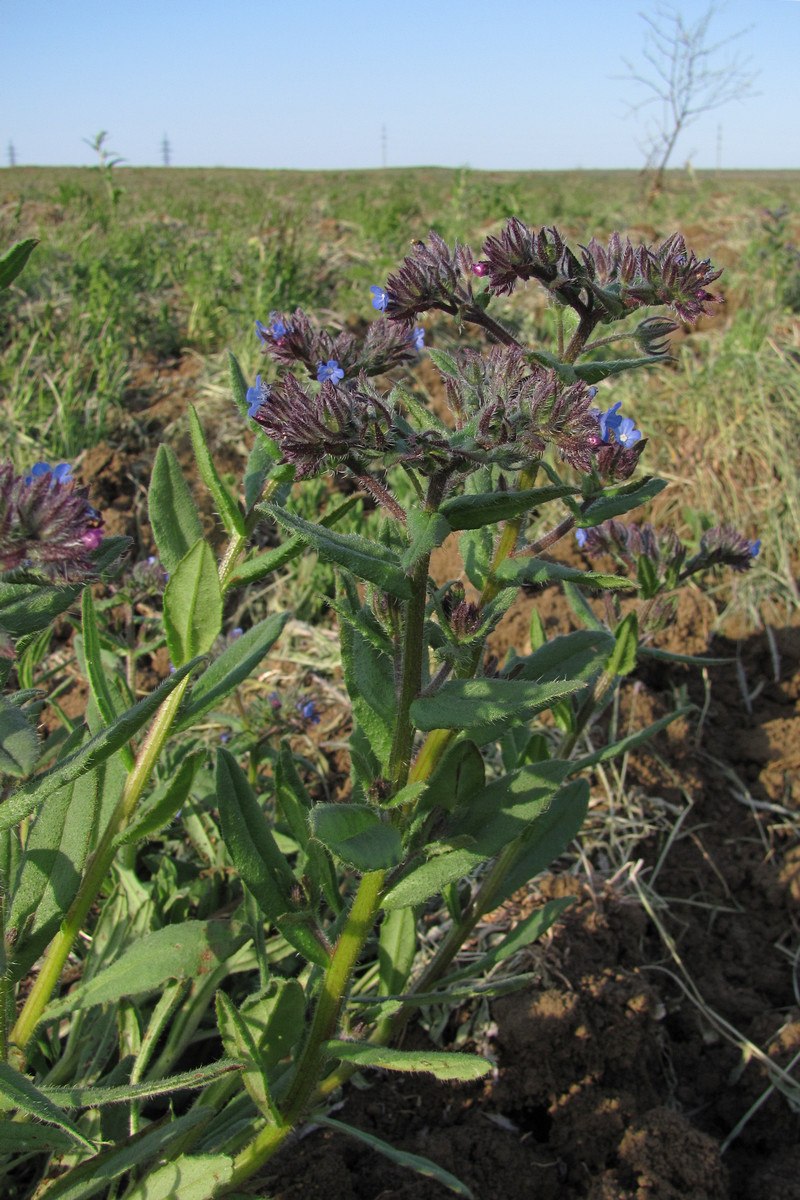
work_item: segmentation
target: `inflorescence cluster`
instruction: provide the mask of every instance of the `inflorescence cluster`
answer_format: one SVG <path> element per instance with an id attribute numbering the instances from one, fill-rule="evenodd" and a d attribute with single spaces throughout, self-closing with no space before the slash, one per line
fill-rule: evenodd
<path id="1" fill-rule="evenodd" d="M 78 582 L 90 576 L 93 570 L 91 554 L 100 544 L 103 534 L 103 522 L 99 513 L 87 502 L 88 488 L 78 486 L 66 463 L 53 467 L 43 462 L 37 463 L 27 475 L 16 475 L 11 462 L 0 463 L 0 573 L 20 569 L 55 582 Z"/>

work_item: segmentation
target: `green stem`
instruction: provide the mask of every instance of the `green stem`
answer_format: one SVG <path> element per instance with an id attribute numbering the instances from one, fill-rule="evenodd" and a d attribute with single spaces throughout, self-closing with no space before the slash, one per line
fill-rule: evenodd
<path id="1" fill-rule="evenodd" d="M 115 838 L 128 822 L 139 800 L 162 749 L 190 679 L 188 674 L 162 704 L 141 747 L 134 766 L 127 779 L 123 792 L 105 831 L 89 862 L 78 892 L 63 921 L 59 932 L 48 947 L 41 970 L 11 1033 L 10 1040 L 21 1050 L 27 1045 L 57 984 L 65 962 L 105 881 L 116 854 Z"/>
<path id="2" fill-rule="evenodd" d="M 222 1195 L 249 1178 L 270 1159 L 305 1113 L 326 1060 L 325 1043 L 335 1036 L 342 1007 L 352 974 L 378 913 L 386 871 L 376 871 L 365 874 L 362 878 L 346 924 L 337 943 L 330 966 L 327 970 L 309 1033 L 297 1064 L 294 1080 L 283 1106 L 280 1126 L 267 1126 L 235 1159 L 231 1181 L 216 1195 Z"/>

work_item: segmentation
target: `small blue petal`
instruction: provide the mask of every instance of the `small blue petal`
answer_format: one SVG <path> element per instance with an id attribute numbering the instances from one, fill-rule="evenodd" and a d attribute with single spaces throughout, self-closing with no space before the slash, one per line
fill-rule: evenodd
<path id="1" fill-rule="evenodd" d="M 585 547 L 587 540 L 587 531 L 582 528 L 575 529 L 575 537 L 579 547 Z"/>
<path id="2" fill-rule="evenodd" d="M 631 445 L 641 439 L 642 435 L 640 431 L 636 429 L 634 421 L 630 418 L 618 418 L 613 430 L 618 443 L 624 446 Z"/>
<path id="3" fill-rule="evenodd" d="M 759 554 L 761 546 L 761 539 L 759 539 L 750 543 L 750 552 L 753 558 L 756 558 Z"/>
<path id="4" fill-rule="evenodd" d="M 344 378 L 344 370 L 340 368 L 337 360 L 329 360 L 324 365 L 322 362 L 318 363 L 317 375 L 316 377 L 319 382 L 330 381 L 335 384 Z"/>
<path id="5" fill-rule="evenodd" d="M 388 298 L 386 292 L 380 286 L 371 286 L 370 290 L 373 294 L 372 305 L 376 310 L 385 311 L 387 306 Z"/>
<path id="6" fill-rule="evenodd" d="M 424 348 L 424 343 L 425 331 L 423 327 L 414 327 L 411 337 L 411 340 L 416 350 L 421 352 Z"/>

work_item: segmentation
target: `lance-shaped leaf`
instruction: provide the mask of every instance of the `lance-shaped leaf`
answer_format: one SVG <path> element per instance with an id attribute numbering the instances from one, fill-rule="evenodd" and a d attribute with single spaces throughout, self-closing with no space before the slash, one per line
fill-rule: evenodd
<path id="1" fill-rule="evenodd" d="M 208 652 L 221 629 L 223 606 L 219 578 L 213 554 L 207 543 L 201 539 L 189 551 L 176 567 L 170 577 L 164 593 L 163 615 L 167 644 L 173 664 L 178 667 L 194 657 Z"/>
<path id="2" fill-rule="evenodd" d="M 291 614 L 287 612 L 279 612 L 269 616 L 233 641 L 219 657 L 215 659 L 194 684 L 188 700 L 182 709 L 176 726 L 178 730 L 190 727 L 204 713 L 237 688 L 258 666 L 277 640 Z"/>
<path id="3" fill-rule="evenodd" d="M 582 680 L 565 680 L 540 684 L 530 680 L 483 679 L 449 680 L 432 696 L 416 699 L 411 706 L 411 718 L 418 729 L 425 731 L 436 729 L 465 729 L 479 745 L 484 734 L 486 741 L 498 735 L 512 722 L 520 722 L 549 707 L 554 699 L 574 693 L 586 686 Z"/>
<path id="4" fill-rule="evenodd" d="M 446 501 L 439 510 L 453 530 L 475 529 L 500 521 L 510 520 L 529 511 L 538 505 L 578 492 L 579 489 L 565 485 L 552 485 L 543 487 L 509 492 L 492 492 L 462 495 Z"/>
<path id="5" fill-rule="evenodd" d="M 217 757 L 216 778 L 217 804 L 220 816 L 220 826 L 225 845 L 240 876 L 267 917 L 274 923 L 293 908 L 291 898 L 296 882 L 293 872 L 278 848 L 268 822 L 246 777 L 233 756 L 225 750 L 220 750 Z"/>
<path id="6" fill-rule="evenodd" d="M 246 1019 L 240 1014 L 230 999 L 220 990 L 216 996 L 217 1021 L 224 1048 L 227 1054 L 243 1063 L 244 1067 L 243 1080 L 248 1093 L 261 1112 L 272 1124 L 279 1124 L 280 1119 L 269 1089 L 268 1079 L 260 1064 L 258 1050 Z"/>
<path id="7" fill-rule="evenodd" d="M 40 747 L 36 730 L 26 717 L 23 711 L 0 696 L 0 774 L 20 777 L 29 775 L 34 768 L 39 755 Z"/>
<path id="8" fill-rule="evenodd" d="M 183 1153 L 176 1159 L 159 1167 L 125 1194 L 127 1200 L 211 1200 L 219 1188 L 229 1183 L 233 1174 L 233 1160 L 224 1154 L 190 1156 Z"/>
<path id="9" fill-rule="evenodd" d="M 454 1052 L 428 1050 L 412 1050 L 406 1051 L 351 1041 L 332 1040 L 325 1043 L 324 1050 L 328 1056 L 363 1067 L 369 1067 L 406 1073 L 431 1073 L 438 1079 L 448 1081 L 473 1081 L 491 1073 L 492 1064 L 479 1056 Z"/>
<path id="10" fill-rule="evenodd" d="M 249 558 L 238 566 L 231 579 L 231 584 L 236 586 L 259 581 L 297 557 L 306 549 L 307 541 L 297 536 L 288 539 L 279 546 L 267 551 L 262 551 Z M 327 528 L 336 524 L 343 516 L 360 502 L 362 498 L 357 492 L 327 511 L 320 519 L 319 524 Z"/>
<path id="11" fill-rule="evenodd" d="M 189 673 L 195 669 L 201 660 L 195 659 L 178 670 L 161 684 L 151 695 L 146 697 L 111 725 L 94 737 L 79 750 L 58 762 L 45 773 L 29 781 L 0 805 L 0 831 L 12 828 L 57 790 L 89 771 L 125 745 L 142 726 L 147 723 L 167 697 Z"/>
<path id="12" fill-rule="evenodd" d="M 378 760 L 388 761 L 392 746 L 396 720 L 396 699 L 392 658 L 383 652 L 345 618 L 340 624 L 340 640 L 343 672 L 355 719 L 362 727 Z"/>
<path id="13" fill-rule="evenodd" d="M 637 732 L 619 740 L 572 763 L 570 769 L 570 774 L 576 775 L 598 764 L 623 755 L 659 733 L 670 724 L 696 710 L 696 705 L 687 705 L 678 709 L 643 729 Z"/>
<path id="14" fill-rule="evenodd" d="M 400 1150 L 394 1147 L 371 1134 L 336 1120 L 326 1117 L 315 1117 L 313 1122 L 337 1132 L 348 1134 L 372 1149 L 382 1154 L 391 1161 L 408 1168 L 425 1177 L 431 1178 L 467 1200 L 475 1200 L 472 1191 L 452 1174 L 423 1156 Z"/>
<path id="15" fill-rule="evenodd" d="M 529 764 L 493 782 L 458 807 L 448 819 L 441 843 L 430 849 L 440 851 L 400 879 L 384 897 L 383 906 L 386 911 L 422 903 L 448 885 L 468 875 L 482 862 L 496 854 L 512 840 L 524 837 L 544 819 L 551 805 L 555 804 L 560 785 L 570 765 L 562 760 L 550 760 L 542 763 Z M 458 841 L 468 843 L 451 851 L 445 847 Z"/>
<path id="16" fill-rule="evenodd" d="M 145 1099 L 161 1095 L 169 1095 L 180 1090 L 199 1090 L 218 1079 L 240 1071 L 240 1065 L 235 1059 L 227 1058 L 190 1071 L 180 1073 L 160 1079 L 148 1080 L 134 1084 L 87 1086 L 70 1086 L 56 1087 L 44 1086 L 41 1090 L 53 1103 L 63 1108 L 79 1108 L 128 1103 L 132 1100 Z"/>
<path id="17" fill-rule="evenodd" d="M 431 776 L 424 803 L 425 810 L 435 803 L 449 811 L 478 793 L 485 785 L 485 767 L 483 759 L 475 743 L 469 740 L 461 740 L 449 748 Z"/>
<path id="18" fill-rule="evenodd" d="M 0 1094 L 4 1107 L 12 1107 L 49 1124 L 57 1126 L 69 1135 L 74 1141 L 90 1151 L 94 1151 L 95 1147 L 80 1131 L 71 1119 L 65 1114 L 24 1075 L 0 1059 Z"/>
<path id="19" fill-rule="evenodd" d="M 563 564 L 536 558 L 520 557 L 505 560 L 494 572 L 494 578 L 505 587 L 548 583 L 552 581 L 568 581 L 581 584 L 589 588 L 609 590 L 618 589 L 633 590 L 638 588 L 639 584 L 626 577 L 601 572 L 583 571 Z"/>
<path id="20" fill-rule="evenodd" d="M 206 752 L 202 750 L 188 754 L 182 761 L 175 775 L 171 777 L 163 788 L 159 788 L 137 811 L 135 817 L 115 838 L 114 844 L 118 845 L 141 841 L 142 839 L 155 836 L 172 820 L 185 802 L 192 786 L 197 770 L 206 757 Z"/>
<path id="21" fill-rule="evenodd" d="M 171 574 L 190 550 L 202 537 L 202 529 L 200 519 L 182 468 L 173 451 L 162 442 L 158 448 L 151 476 L 148 498 L 149 515 L 161 562 L 165 570 Z"/>
<path id="22" fill-rule="evenodd" d="M 549 867 L 566 849 L 579 832 L 587 813 L 590 791 L 588 781 L 584 778 L 573 780 L 562 787 L 539 819 L 528 827 L 520 842 L 519 855 L 504 880 L 501 889 L 493 898 L 493 904 L 498 905 Z"/>
<path id="23" fill-rule="evenodd" d="M 440 512 L 431 512 L 419 509 L 412 509 L 408 514 L 408 532 L 412 542 L 402 556 L 401 563 L 405 570 L 410 570 L 422 557 L 441 545 L 452 530 L 448 522 Z"/>
<path id="24" fill-rule="evenodd" d="M 36 238 L 28 238 L 14 244 L 0 259 L 0 289 L 8 288 L 15 278 L 20 274 L 33 250 L 40 241 Z"/>
<path id="25" fill-rule="evenodd" d="M 268 1074 L 274 1070 L 300 1040 L 305 1030 L 306 999 L 301 983 L 296 979 L 272 978 L 264 993 L 249 996 L 242 1003 L 241 1012 L 256 1043 L 261 1066 Z"/>
<path id="26" fill-rule="evenodd" d="M 238 534 L 243 536 L 245 532 L 245 520 L 240 508 L 220 478 L 208 448 L 204 433 L 194 406 L 189 404 L 190 433 L 197 464 L 204 482 L 214 498 L 221 518 L 229 535 Z"/>
<path id="27" fill-rule="evenodd" d="M 164 1154 L 168 1147 L 178 1142 L 193 1128 L 207 1121 L 214 1111 L 206 1106 L 199 1106 L 178 1117 L 170 1116 L 158 1125 L 150 1125 L 142 1132 L 80 1163 L 47 1187 L 47 1200 L 88 1200 L 101 1193 L 106 1194 L 110 1183 L 132 1168 L 143 1165 Z M 208 1173 L 209 1186 L 217 1187 L 217 1181 Z M 176 1194 L 166 1194 L 172 1200 Z"/>
<path id="28" fill-rule="evenodd" d="M 343 567 L 358 578 L 368 581 L 402 600 L 410 600 L 412 595 L 411 579 L 402 568 L 399 557 L 388 547 L 355 534 L 344 534 L 307 521 L 283 508 L 266 503 L 257 506 L 257 511 L 273 518 L 314 548 L 324 557 Z"/>
<path id="29" fill-rule="evenodd" d="M 319 804 L 310 813 L 310 825 L 314 836 L 326 846 L 335 857 L 363 873 L 392 868 L 400 864 L 402 857 L 402 840 L 398 830 L 384 821 L 374 809 L 366 805 L 354 804 Z"/>
<path id="30" fill-rule="evenodd" d="M 569 634 L 555 637 L 524 658 L 514 659 L 507 664 L 504 673 L 515 679 L 525 679 L 546 682 L 566 677 L 587 680 L 603 667 L 615 645 L 614 635 L 605 630 L 578 630 Z"/>
<path id="31" fill-rule="evenodd" d="M 51 1154 L 73 1149 L 75 1145 L 75 1138 L 52 1125 L 46 1125 L 30 1121 L 23 1123 L 12 1118 L 0 1119 L 0 1153 L 18 1155 L 23 1153 L 44 1152 Z"/>
<path id="32" fill-rule="evenodd" d="M 380 928 L 378 954 L 379 973 L 378 986 L 378 993 L 391 995 L 401 993 L 410 975 L 416 953 L 417 943 L 416 916 L 413 908 L 407 907 L 385 913 Z"/>
<path id="33" fill-rule="evenodd" d="M 650 357 L 640 357 L 632 359 L 600 361 L 575 364 L 574 369 L 576 378 L 590 384 L 595 384 L 611 376 L 642 367 L 652 367 L 658 363 L 658 358 Z"/>
<path id="34" fill-rule="evenodd" d="M 613 650 L 608 660 L 607 671 L 612 676 L 623 676 L 628 674 L 635 668 L 638 648 L 638 621 L 636 611 L 631 611 L 619 624 L 614 632 L 615 642 Z"/>
<path id="35" fill-rule="evenodd" d="M 575 896 L 566 896 L 549 901 L 523 919 L 486 954 L 466 968 L 470 973 L 476 975 L 485 971 L 531 944 L 549 930 L 564 910 L 577 901 Z"/>
<path id="36" fill-rule="evenodd" d="M 50 798 L 49 802 L 39 809 L 28 833 L 14 885 L 10 909 L 6 919 L 6 930 L 13 935 L 14 953 L 11 974 L 14 979 L 21 979 L 45 949 L 75 897 L 88 853 L 94 848 L 98 807 L 98 771 L 101 767 L 82 776 Z"/>
<path id="37" fill-rule="evenodd" d="M 246 934 L 228 921 L 188 921 L 174 924 L 152 932 L 129 946 L 120 957 L 62 999 L 48 1006 L 44 1019 L 48 1020 L 100 1004 L 115 1003 L 123 997 L 140 995 L 155 991 L 167 980 L 193 979 L 223 962 L 245 942 Z"/>
<path id="38" fill-rule="evenodd" d="M 657 496 L 667 485 L 665 479 L 649 478 L 640 483 L 636 483 L 622 488 L 615 494 L 598 498 L 587 507 L 576 522 L 577 527 L 591 527 L 624 513 Z"/>

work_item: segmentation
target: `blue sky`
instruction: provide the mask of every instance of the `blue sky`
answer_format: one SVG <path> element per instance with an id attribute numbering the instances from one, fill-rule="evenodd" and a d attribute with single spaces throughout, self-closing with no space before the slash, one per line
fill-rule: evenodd
<path id="1" fill-rule="evenodd" d="M 4 48 L 0 88 L 0 164 L 11 140 L 19 164 L 91 164 L 95 159 L 81 138 L 110 130 L 109 146 L 134 165 L 160 165 L 160 140 L 167 133 L 175 166 L 232 166 L 258 168 L 368 168 L 382 165 L 381 129 L 385 129 L 388 166 L 435 165 L 497 170 L 640 167 L 643 123 L 625 115 L 627 101 L 637 96 L 631 85 L 613 77 L 624 73 L 623 57 L 640 60 L 644 26 L 637 12 L 654 10 L 656 0 L 432 0 L 399 4 L 386 0 L 38 0 L 0 0 L 0 40 Z M 800 0 L 729 0 L 712 25 L 713 41 L 752 25 L 740 44 L 759 72 L 758 95 L 703 117 L 682 136 L 672 162 L 715 167 L 721 128 L 721 165 L 726 168 L 799 168 L 800 159 Z M 678 0 L 675 6 L 691 21 L 706 11 L 706 0 Z"/>

